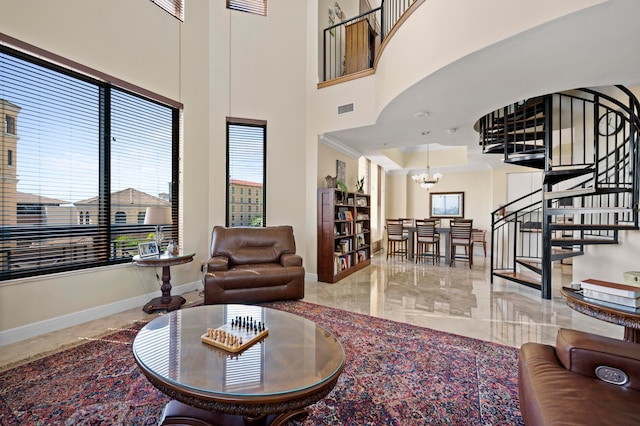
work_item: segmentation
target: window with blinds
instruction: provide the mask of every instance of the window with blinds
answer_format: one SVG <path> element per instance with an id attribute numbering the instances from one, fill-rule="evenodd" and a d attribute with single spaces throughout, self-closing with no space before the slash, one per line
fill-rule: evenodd
<path id="1" fill-rule="evenodd" d="M 184 22 L 184 0 L 150 0 L 154 3 L 175 17 Z"/>
<path id="2" fill-rule="evenodd" d="M 232 10 L 236 10 L 260 15 L 265 16 L 267 15 L 267 0 L 227 0 L 227 8 Z"/>
<path id="3" fill-rule="evenodd" d="M 227 169 L 226 226 L 230 227 L 247 226 L 261 227 L 266 226 L 266 196 L 265 192 L 266 184 L 266 121 L 235 119 L 228 118 L 227 123 Z"/>
<path id="4" fill-rule="evenodd" d="M 4 46 L 0 46 L 0 122 L 6 124 L 0 128 L 0 280 L 93 267 L 128 261 L 137 253 L 138 243 L 151 239 L 155 227 L 143 225 L 146 206 L 166 206 L 172 208 L 173 222 L 177 224 L 178 213 L 177 198 L 179 110 L 153 101 Z M 164 227 L 164 235 L 177 240 L 177 225 Z"/>

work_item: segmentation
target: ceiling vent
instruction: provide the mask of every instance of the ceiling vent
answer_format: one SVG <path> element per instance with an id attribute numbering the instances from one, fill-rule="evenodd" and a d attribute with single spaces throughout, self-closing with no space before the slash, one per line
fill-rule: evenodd
<path id="1" fill-rule="evenodd" d="M 355 111 L 354 110 L 354 103 L 350 103 L 344 105 L 338 106 L 338 115 L 347 113 Z"/>

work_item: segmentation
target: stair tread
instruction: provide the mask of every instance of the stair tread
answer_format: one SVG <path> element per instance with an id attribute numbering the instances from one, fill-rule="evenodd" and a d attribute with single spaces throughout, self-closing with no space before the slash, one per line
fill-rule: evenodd
<path id="1" fill-rule="evenodd" d="M 537 259 L 516 259 L 516 263 L 517 263 L 539 274 L 541 273 L 542 262 L 540 258 L 535 258 Z"/>
<path id="2" fill-rule="evenodd" d="M 552 238 L 550 243 L 554 246 L 573 245 L 583 245 L 606 244 L 617 244 L 617 241 L 611 237 L 600 237 L 582 238 L 563 237 L 557 238 Z"/>
<path id="3" fill-rule="evenodd" d="M 589 214 L 596 213 L 594 214 L 607 213 L 630 213 L 633 211 L 631 208 L 621 207 L 559 207 L 547 209 L 547 215 L 559 215 L 582 214 Z"/>
<path id="4" fill-rule="evenodd" d="M 559 191 L 545 192 L 544 197 L 545 200 L 562 198 L 573 197 L 592 194 L 596 193 L 596 189 L 590 187 L 586 188 L 572 189 Z"/>
<path id="5" fill-rule="evenodd" d="M 550 229 L 555 230 L 636 230 L 639 229 L 632 224 L 590 224 L 552 223 L 550 225 Z"/>
<path id="6" fill-rule="evenodd" d="M 526 274 L 520 273 L 521 272 L 505 271 L 507 270 L 501 271 L 498 270 L 494 271 L 494 275 L 513 281 L 515 281 L 528 286 L 539 289 L 541 288 L 541 280 Z"/>
<path id="7" fill-rule="evenodd" d="M 585 175 L 594 172 L 594 168 L 590 164 L 590 166 L 574 168 L 564 168 L 560 169 L 552 170 L 545 172 L 543 182 L 545 184 L 556 184 L 565 180 Z"/>

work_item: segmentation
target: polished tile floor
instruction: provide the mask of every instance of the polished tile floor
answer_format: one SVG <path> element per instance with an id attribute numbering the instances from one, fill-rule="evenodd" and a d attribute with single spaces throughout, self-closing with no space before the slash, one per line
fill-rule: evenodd
<path id="1" fill-rule="evenodd" d="M 553 296 L 551 300 L 542 300 L 538 291 L 497 278 L 492 285 L 489 278 L 489 259 L 476 254 L 472 270 L 462 263 L 454 267 L 419 264 L 398 260 L 386 260 L 384 256 L 374 256 L 370 266 L 334 284 L 307 281 L 304 301 L 375 316 L 517 347 L 526 342 L 531 341 L 554 344 L 557 331 L 560 327 L 576 329 L 621 339 L 623 335 L 623 327 L 603 322 L 572 310 L 565 303 L 558 289 L 571 283 L 571 265 L 554 265 Z M 146 314 L 140 308 L 131 310 L 63 330 L 2 347 L 0 351 L 0 371 L 22 361 L 84 341 L 139 320 L 147 321 L 163 313 Z M 184 294 L 188 306 L 201 302 L 202 298 L 199 291 Z"/>

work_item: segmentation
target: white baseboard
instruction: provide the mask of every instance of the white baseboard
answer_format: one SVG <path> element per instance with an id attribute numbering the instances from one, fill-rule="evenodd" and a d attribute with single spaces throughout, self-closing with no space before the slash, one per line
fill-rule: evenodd
<path id="1" fill-rule="evenodd" d="M 46 320 L 18 327 L 0 332 L 0 346 L 6 345 L 37 336 L 80 324 L 89 321 L 101 318 L 137 307 L 141 309 L 149 300 L 156 297 L 160 297 L 163 294 L 159 290 L 152 293 L 131 298 L 64 315 Z M 202 281 L 198 281 L 172 287 L 172 294 L 177 295 L 197 290 L 202 287 Z"/>
<path id="2" fill-rule="evenodd" d="M 316 282 L 318 281 L 318 276 L 317 274 L 309 273 L 305 273 L 305 281 L 309 281 Z"/>

